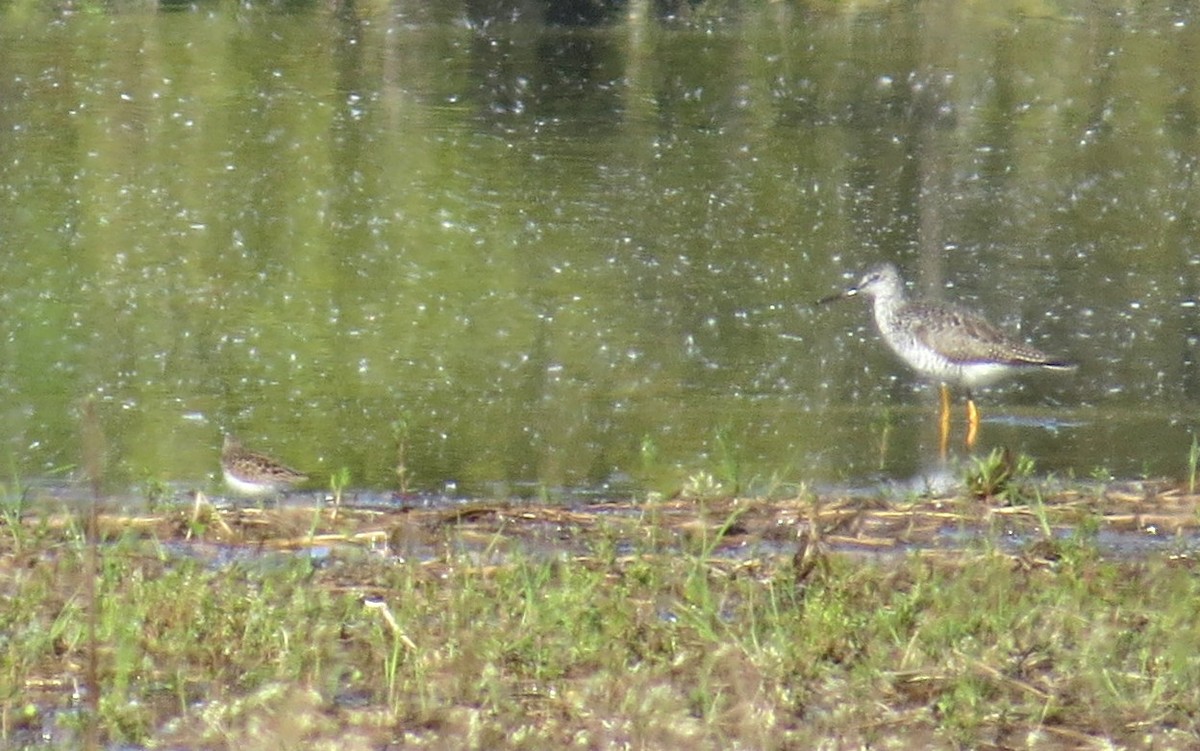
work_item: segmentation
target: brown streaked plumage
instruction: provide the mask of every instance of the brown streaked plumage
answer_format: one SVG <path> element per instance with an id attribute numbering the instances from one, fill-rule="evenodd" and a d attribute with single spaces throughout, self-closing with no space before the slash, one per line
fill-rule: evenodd
<path id="1" fill-rule="evenodd" d="M 221 464 L 224 480 L 235 492 L 247 496 L 261 496 L 279 492 L 308 479 L 306 475 L 288 467 L 268 456 L 245 449 L 235 437 L 227 434 L 224 438 L 221 457 Z"/>

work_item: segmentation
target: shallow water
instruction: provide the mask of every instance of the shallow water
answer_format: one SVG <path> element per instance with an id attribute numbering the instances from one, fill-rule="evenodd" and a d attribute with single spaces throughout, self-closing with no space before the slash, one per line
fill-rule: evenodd
<path id="1" fill-rule="evenodd" d="M 586 493 L 525 501 L 479 500 L 441 495 L 347 492 L 338 502 L 327 492 L 299 492 L 255 503 L 221 496 L 184 499 L 182 492 L 149 509 L 139 493 L 108 497 L 97 505 L 100 539 L 128 545 L 142 539 L 162 559 L 189 559 L 210 568 L 274 569 L 303 558 L 320 567 L 404 561 L 425 565 L 502 565 L 513 560 L 656 554 L 694 556 L 733 563 L 792 557 L 815 527 L 822 551 L 871 559 L 993 551 L 1025 560 L 1053 563 L 1056 544 L 1078 544 L 1105 557 L 1136 559 L 1154 555 L 1192 559 L 1200 550 L 1200 524 L 1195 513 L 1198 497 L 1186 488 L 1159 482 L 1106 482 L 1015 479 L 1006 486 L 1007 496 L 980 498 L 966 492 L 956 478 L 929 475 L 918 482 L 893 482 L 850 491 L 843 489 L 772 498 L 690 497 L 600 501 Z M 66 485 L 30 489 L 27 505 L 5 511 L 8 523 L 46 530 L 79 529 L 79 508 L 91 508 L 85 493 Z"/>
<path id="2" fill-rule="evenodd" d="M 635 2 L 590 18 L 557 17 L 538 4 L 352 6 L 223 4 L 107 6 L 88 13 L 7 6 L 0 10 L 0 235 L 4 289 L 0 296 L 0 442 L 18 479 L 56 478 L 79 463 L 79 399 L 97 394 L 106 436 L 106 485 L 115 492 L 161 483 L 214 490 L 221 432 L 230 431 L 321 478 L 347 467 L 352 488 L 454 497 L 629 497 L 678 489 L 705 473 L 730 490 L 873 484 L 939 472 L 934 397 L 883 349 L 863 305 L 811 306 L 878 258 L 898 261 L 916 292 L 965 302 L 1039 346 L 1081 362 L 1075 375 L 1025 377 L 979 395 L 985 419 L 978 454 L 1003 445 L 1033 456 L 1040 471 L 1079 476 L 1183 476 L 1197 425 L 1200 263 L 1193 179 L 1199 155 L 1195 10 L 1070 6 L 1059 16 L 1032 16 L 1020 5 L 929 4 L 836 11 L 817 4 L 679 8 Z"/>

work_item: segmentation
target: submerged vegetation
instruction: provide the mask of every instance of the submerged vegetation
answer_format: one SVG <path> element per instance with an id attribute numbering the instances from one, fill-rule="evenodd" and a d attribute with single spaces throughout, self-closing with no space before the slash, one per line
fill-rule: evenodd
<path id="1" fill-rule="evenodd" d="M 380 748 L 1025 748 L 1190 747 L 1200 730 L 1200 622 L 1194 617 L 1200 582 L 1187 540 L 1196 526 L 1195 499 L 1181 490 L 1147 487 L 1012 493 L 1002 505 L 982 495 L 943 499 L 797 498 L 779 501 L 703 497 L 564 509 L 538 505 L 474 504 L 438 509 L 363 509 L 349 505 L 217 510 L 199 496 L 196 506 L 139 518 L 102 512 L 95 603 L 86 596 L 87 547 L 78 516 L 8 502 L 0 523 L 0 636 L 0 739 L 6 747 L 77 748 L 85 735 L 89 610 L 94 609 L 98 725 L 104 742 L 191 749 Z M 1136 557 L 1103 547 L 1101 529 L 1163 542 Z"/>

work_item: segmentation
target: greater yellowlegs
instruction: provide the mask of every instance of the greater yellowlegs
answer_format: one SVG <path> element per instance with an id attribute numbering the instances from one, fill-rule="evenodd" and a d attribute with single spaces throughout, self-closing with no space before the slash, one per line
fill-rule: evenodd
<path id="1" fill-rule="evenodd" d="M 948 383 L 967 390 L 968 422 L 967 444 L 972 446 L 978 429 L 979 413 L 971 394 L 972 389 L 986 386 L 1019 371 L 1036 369 L 1069 370 L 1075 367 L 1074 363 L 1047 354 L 1005 333 L 976 313 L 957 306 L 937 302 L 908 300 L 902 278 L 894 264 L 882 263 L 870 268 L 856 284 L 842 292 L 822 299 L 823 303 L 860 294 L 872 298 L 874 318 L 880 334 L 890 349 L 919 374 L 942 385 L 942 408 L 943 442 L 948 429 L 949 407 Z"/>
<path id="2" fill-rule="evenodd" d="M 233 435 L 225 435 L 222 449 L 221 464 L 224 481 L 236 492 L 245 496 L 263 496 L 278 492 L 308 479 L 306 475 L 288 467 L 268 456 L 245 449 Z"/>

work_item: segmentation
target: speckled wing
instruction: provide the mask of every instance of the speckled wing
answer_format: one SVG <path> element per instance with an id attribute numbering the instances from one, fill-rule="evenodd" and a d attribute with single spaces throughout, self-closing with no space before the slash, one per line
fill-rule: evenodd
<path id="1" fill-rule="evenodd" d="M 991 362 L 1015 366 L 1040 366 L 1052 368 L 1071 368 L 1072 364 L 1044 353 L 1007 334 L 973 312 L 953 306 L 912 303 L 903 312 L 903 316 L 915 318 L 912 329 L 918 340 L 956 363 L 964 364 Z"/>

